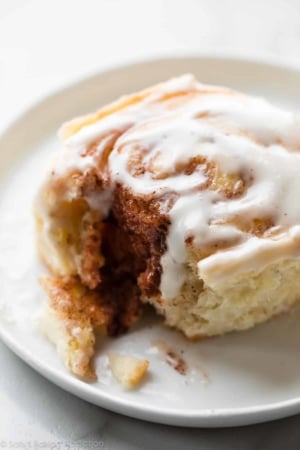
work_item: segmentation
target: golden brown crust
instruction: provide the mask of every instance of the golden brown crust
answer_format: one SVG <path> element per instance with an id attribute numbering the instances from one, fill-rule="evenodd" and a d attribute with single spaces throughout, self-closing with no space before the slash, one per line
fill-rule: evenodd
<path id="1" fill-rule="evenodd" d="M 157 94 L 157 98 L 152 100 L 160 103 L 165 102 L 170 109 L 174 109 L 192 97 L 200 90 L 195 88 L 188 90 L 184 89 L 170 93 L 162 93 L 161 89 L 163 82 L 134 94 L 124 96 L 117 100 L 107 105 L 95 112 L 84 116 L 78 117 L 64 124 L 60 130 L 60 137 L 64 140 L 80 131 L 84 127 L 95 123 L 108 116 L 121 111 L 142 101 L 153 94 Z M 220 87 L 210 87 L 208 90 L 205 85 L 201 90 L 202 95 L 214 93 L 230 93 L 230 95 L 241 95 L 229 89 Z"/>

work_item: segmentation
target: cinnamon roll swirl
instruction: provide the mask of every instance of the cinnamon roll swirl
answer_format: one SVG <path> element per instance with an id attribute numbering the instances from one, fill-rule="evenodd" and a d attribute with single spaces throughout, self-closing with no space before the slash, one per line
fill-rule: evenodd
<path id="1" fill-rule="evenodd" d="M 185 75 L 123 98 L 93 114 L 76 119 L 64 125 L 59 132 L 64 146 L 57 155 L 37 196 L 35 207 L 38 249 L 51 274 L 44 282 L 48 298 L 44 321 L 46 332 L 59 348 L 68 367 L 79 376 L 95 376 L 90 363 L 97 329 L 112 336 L 126 331 L 139 316 L 145 303 L 150 303 L 164 317 L 167 325 L 178 328 L 189 338 L 201 338 L 249 328 L 291 308 L 300 298 L 300 159 L 300 119 L 294 113 L 282 110 L 259 98 L 248 96 L 226 88 L 200 84 L 192 75 Z"/>

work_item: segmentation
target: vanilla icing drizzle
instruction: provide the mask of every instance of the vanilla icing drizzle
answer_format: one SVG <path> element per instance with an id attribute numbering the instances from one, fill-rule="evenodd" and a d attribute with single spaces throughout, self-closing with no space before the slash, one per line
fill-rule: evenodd
<path id="1" fill-rule="evenodd" d="M 274 259 L 300 256 L 300 151 L 300 119 L 296 114 L 282 110 L 261 99 L 240 94 L 228 89 L 199 84 L 191 75 L 186 75 L 157 86 L 139 102 L 83 128 L 65 141 L 65 149 L 57 169 L 61 174 L 76 167 L 86 172 L 95 162 L 95 157 L 102 151 L 101 142 L 93 158 L 82 156 L 86 147 L 110 130 L 123 129 L 123 133 L 116 141 L 108 161 L 108 167 L 112 183 L 119 182 L 130 188 L 136 194 L 165 198 L 165 194 L 176 194 L 176 200 L 168 212 L 171 222 L 167 238 L 167 251 L 161 256 L 162 273 L 160 289 L 163 298 L 173 298 L 178 294 L 185 280 L 185 272 L 188 259 L 187 238 L 193 237 L 193 246 L 199 248 L 220 242 L 236 242 L 228 248 L 221 248 L 206 257 L 200 258 L 197 265 L 199 276 L 208 284 L 212 284 L 243 270 L 259 269 Z M 197 168 L 190 173 L 179 169 L 198 157 L 204 158 L 207 164 L 214 163 L 222 173 L 248 177 L 248 183 L 242 195 L 227 197 L 221 190 L 206 188 L 207 174 Z M 274 235 L 257 237 L 237 226 L 240 220 L 248 222 L 265 217 L 272 218 Z M 144 168 L 136 174 L 135 167 Z M 138 162 L 134 163 L 137 153 L 139 157 Z M 165 206 L 162 200 L 161 207 L 163 212 Z"/>

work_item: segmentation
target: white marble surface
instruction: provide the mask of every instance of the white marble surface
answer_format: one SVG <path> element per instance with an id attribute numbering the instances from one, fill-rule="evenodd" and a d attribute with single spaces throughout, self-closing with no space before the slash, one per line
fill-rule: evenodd
<path id="1" fill-rule="evenodd" d="M 140 0 L 54 0 L 50 1 L 12 0 L 0 0 L 0 130 L 32 102 L 56 88 L 73 80 L 111 65 L 153 56 L 180 53 L 225 54 L 284 62 L 293 65 L 300 66 L 300 0 L 294 0 L 165 0 L 144 1 Z M 300 416 L 262 425 L 232 429 L 205 430 L 185 429 L 150 424 L 112 414 L 67 394 L 38 375 L 0 343 L 0 448 L 53 448 L 156 449 L 262 449 L 266 450 L 295 449 L 300 447 Z"/>

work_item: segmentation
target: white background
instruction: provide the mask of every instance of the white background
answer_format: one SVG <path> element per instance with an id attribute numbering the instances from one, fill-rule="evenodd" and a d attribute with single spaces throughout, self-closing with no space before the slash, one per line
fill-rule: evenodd
<path id="1" fill-rule="evenodd" d="M 129 61 L 144 59 L 153 56 L 191 53 L 239 56 L 286 63 L 290 65 L 300 66 L 300 0 L 122 0 L 39 0 L 0 0 L 0 131 L 30 104 L 59 86 L 104 68 Z M 0 448 L 23 448 L 27 444 L 34 448 L 83 448 L 98 448 L 113 449 L 153 449 L 157 448 L 182 449 L 295 449 L 300 447 L 300 416 L 272 423 L 232 430 L 190 430 L 149 424 L 115 415 L 88 404 L 58 389 L 29 368 L 0 343 Z"/>

